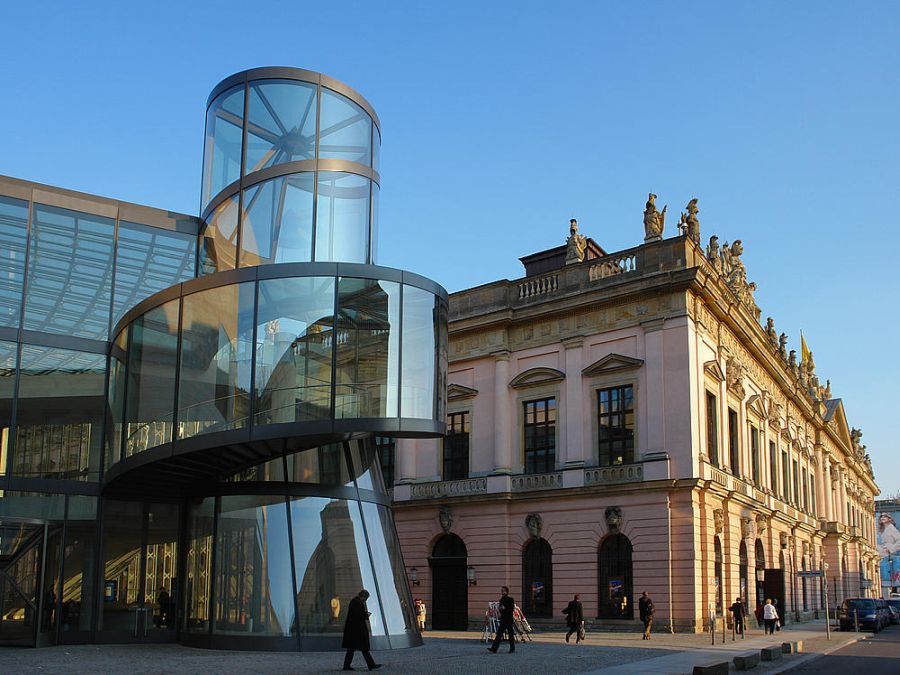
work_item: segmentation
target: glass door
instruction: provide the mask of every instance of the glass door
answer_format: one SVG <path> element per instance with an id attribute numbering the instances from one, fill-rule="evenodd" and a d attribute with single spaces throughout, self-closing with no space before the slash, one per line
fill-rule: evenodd
<path id="1" fill-rule="evenodd" d="M 0 646 L 35 646 L 38 622 L 40 578 L 46 539 L 46 528 L 44 524 L 0 520 Z"/>

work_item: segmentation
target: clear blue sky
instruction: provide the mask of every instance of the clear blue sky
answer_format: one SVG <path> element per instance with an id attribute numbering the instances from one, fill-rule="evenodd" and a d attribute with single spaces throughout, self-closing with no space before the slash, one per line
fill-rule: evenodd
<path id="1" fill-rule="evenodd" d="M 14 3 L 5 9 L 0 51 L 0 173 L 194 214 L 198 207 L 204 110 L 207 93 L 222 77 L 251 66 L 292 65 L 328 73 L 361 91 L 379 112 L 383 129 L 380 263 L 420 271 L 454 290 L 522 274 L 517 257 L 563 243 L 570 217 L 609 251 L 629 247 L 642 240 L 641 216 L 647 191 L 654 191 L 671 212 L 668 234 L 673 234 L 675 217 L 691 197 L 699 197 L 702 237 L 743 238 L 748 277 L 758 283 L 757 302 L 798 350 L 801 327 L 816 357 L 818 371 L 845 403 L 850 423 L 862 428 L 884 494 L 900 492 L 898 452 L 898 256 L 900 252 L 900 39 L 900 3 L 892 2 L 404 2 Z"/>

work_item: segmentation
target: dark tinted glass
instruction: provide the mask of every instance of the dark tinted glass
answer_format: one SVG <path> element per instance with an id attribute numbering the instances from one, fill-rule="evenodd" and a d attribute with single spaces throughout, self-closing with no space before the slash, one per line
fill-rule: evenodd
<path id="1" fill-rule="evenodd" d="M 100 608 L 98 628 L 102 630 L 128 631 L 135 623 L 134 607 L 144 601 L 140 575 L 133 572 L 140 570 L 143 514 L 143 504 L 139 502 L 107 501 L 103 513 L 103 564 L 104 596 Z"/>
<path id="2" fill-rule="evenodd" d="M 113 261 L 114 221 L 108 218 L 43 205 L 34 204 L 32 231 L 29 249 L 28 277 L 24 328 L 33 330 L 106 340 L 109 327 Z"/>
<path id="3" fill-rule="evenodd" d="M 17 344 L 0 340 L 0 475 L 6 473 L 9 456 L 9 447 L 10 441 L 9 426 L 11 421 L 17 356 Z"/>
<path id="4" fill-rule="evenodd" d="M 27 230 L 28 203 L 21 200 L 0 196 L 0 326 L 18 327 L 25 267 L 25 257 Z"/>
<path id="5" fill-rule="evenodd" d="M 287 456 L 288 481 L 336 486 L 353 486 L 352 474 L 346 460 L 343 443 L 335 443 L 312 448 Z"/>
<path id="6" fill-rule="evenodd" d="M 215 508 L 215 498 L 210 497 L 198 502 L 191 502 L 188 518 L 188 524 L 186 570 L 186 581 L 184 589 L 184 629 L 188 632 L 204 633 L 208 631 L 211 572 L 211 565 L 213 549 L 212 535 L 214 530 Z"/>
<path id="7" fill-rule="evenodd" d="M 108 406 L 106 428 L 105 463 L 107 468 L 121 459 L 122 434 L 124 425 L 125 387 L 125 379 L 127 355 L 126 350 L 127 344 L 128 328 L 121 331 L 111 345 L 108 392 Z"/>

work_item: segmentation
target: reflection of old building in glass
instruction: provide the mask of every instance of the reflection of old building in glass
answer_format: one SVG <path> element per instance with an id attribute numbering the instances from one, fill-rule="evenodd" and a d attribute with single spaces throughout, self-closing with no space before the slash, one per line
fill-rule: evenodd
<path id="1" fill-rule="evenodd" d="M 304 650 L 338 647 L 348 601 L 367 587 L 374 648 L 407 646 L 420 642 L 375 443 L 388 448 L 395 437 L 437 437 L 445 431 L 446 293 L 436 284 L 415 274 L 376 266 L 380 136 L 378 118 L 363 96 L 325 75 L 289 68 L 263 68 L 236 74 L 215 87 L 208 104 L 200 218 L 0 177 L 0 644 L 44 644 L 95 641 L 175 641 L 198 646 Z"/>
<path id="2" fill-rule="evenodd" d="M 677 237 L 662 238 L 662 217 L 650 197 L 645 214 L 645 244 L 609 255 L 571 223 L 568 244 L 522 258 L 526 276 L 453 293 L 450 298 L 447 438 L 442 441 L 397 440 L 394 510 L 406 563 L 415 568 L 434 628 L 453 628 L 479 621 L 501 583 L 509 586 L 531 621 L 559 622 L 572 593 L 580 593 L 586 616 L 603 626 L 637 625 L 636 597 L 648 590 L 655 604 L 657 625 L 671 620 L 677 630 L 696 630 L 709 623 L 710 608 L 721 617 L 739 594 L 753 608 L 768 596 L 776 599 L 790 621 L 813 617 L 823 606 L 821 579 L 797 573 L 825 570 L 831 602 L 871 592 L 876 568 L 873 500 L 878 491 L 859 431 L 848 427 L 841 402 L 816 372 L 812 352 L 788 353 L 770 321 L 763 327 L 741 257 L 741 242 L 720 246 L 715 237 L 701 250 L 697 200 L 689 204 Z"/>

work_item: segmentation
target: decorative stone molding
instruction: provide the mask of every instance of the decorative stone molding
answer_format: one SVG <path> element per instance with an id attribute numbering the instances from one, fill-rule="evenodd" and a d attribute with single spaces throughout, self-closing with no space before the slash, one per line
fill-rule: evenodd
<path id="1" fill-rule="evenodd" d="M 788 538 L 789 540 L 788 534 L 784 532 L 779 532 L 779 542 L 781 550 L 786 550 L 788 547 Z"/>
<path id="2" fill-rule="evenodd" d="M 704 372 L 718 382 L 722 382 L 726 380 L 725 375 L 720 366 L 717 360 L 711 360 L 704 363 Z"/>
<path id="3" fill-rule="evenodd" d="M 610 531 L 619 531 L 622 521 L 623 516 L 621 507 L 615 506 L 606 507 L 605 514 L 605 521 Z"/>
<path id="4" fill-rule="evenodd" d="M 563 381 L 566 376 L 563 372 L 553 368 L 545 367 L 536 367 L 527 370 L 519 374 L 510 381 L 509 386 L 514 389 L 520 389 Z"/>
<path id="5" fill-rule="evenodd" d="M 477 389 L 467 387 L 457 384 L 448 384 L 447 397 L 448 402 L 452 402 L 474 398 L 478 393 Z"/>
<path id="6" fill-rule="evenodd" d="M 746 404 L 747 408 L 762 420 L 766 420 L 766 411 L 762 404 L 762 400 L 759 394 L 753 394 L 748 400 Z"/>
<path id="7" fill-rule="evenodd" d="M 713 511 L 714 526 L 716 534 L 721 534 L 724 529 L 724 513 L 723 509 L 719 508 Z"/>
<path id="8" fill-rule="evenodd" d="M 757 532 L 761 535 L 767 530 L 768 526 L 768 522 L 767 517 L 761 514 L 757 514 L 755 518 Z"/>
<path id="9" fill-rule="evenodd" d="M 726 385 L 729 391 L 733 393 L 743 400 L 746 395 L 746 391 L 744 387 L 743 382 L 745 375 L 745 365 L 734 356 L 728 356 L 726 363 Z"/>
<path id="10" fill-rule="evenodd" d="M 445 533 L 449 533 L 453 523 L 453 516 L 451 508 L 446 505 L 442 505 L 439 509 L 438 518 L 441 528 Z"/>
<path id="11" fill-rule="evenodd" d="M 613 353 L 603 357 L 589 366 L 582 370 L 582 375 L 588 377 L 605 374 L 638 369 L 644 364 L 644 360 Z"/>
<path id="12" fill-rule="evenodd" d="M 542 516 L 537 513 L 531 513 L 525 517 L 525 525 L 531 538 L 536 539 L 540 538 L 542 530 L 543 524 Z"/>
<path id="13" fill-rule="evenodd" d="M 754 538 L 755 534 L 755 529 L 754 522 L 750 517 L 746 517 L 741 519 L 741 533 L 742 539 L 748 540 Z"/>

